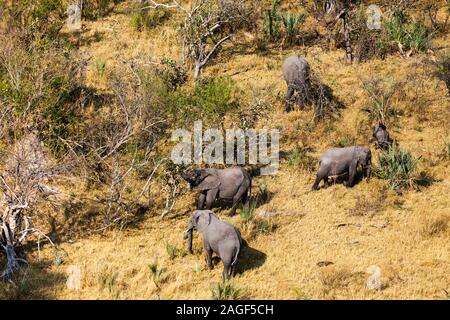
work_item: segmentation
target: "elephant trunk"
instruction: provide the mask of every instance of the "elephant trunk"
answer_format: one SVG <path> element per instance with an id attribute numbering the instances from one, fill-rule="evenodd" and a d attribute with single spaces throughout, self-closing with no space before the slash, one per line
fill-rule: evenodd
<path id="1" fill-rule="evenodd" d="M 365 174 L 368 182 L 370 180 L 371 174 L 371 162 L 369 162 L 365 168 Z"/>
<path id="2" fill-rule="evenodd" d="M 184 239 L 187 239 L 188 241 L 188 252 L 192 254 L 193 253 L 192 248 L 193 234 L 193 230 L 191 229 L 187 229 L 185 232 Z"/>

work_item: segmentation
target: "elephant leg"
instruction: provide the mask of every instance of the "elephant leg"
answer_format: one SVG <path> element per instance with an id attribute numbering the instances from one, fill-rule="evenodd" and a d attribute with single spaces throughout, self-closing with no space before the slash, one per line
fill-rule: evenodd
<path id="1" fill-rule="evenodd" d="M 320 168 L 319 171 L 316 176 L 316 179 L 312 187 L 312 189 L 313 191 L 318 190 L 319 185 L 321 180 L 323 179 L 326 184 L 328 181 L 328 176 L 320 171 Z"/>
<path id="2" fill-rule="evenodd" d="M 329 180 L 328 176 L 326 176 L 323 178 L 324 184 L 324 188 L 328 188 L 329 186 Z"/>
<path id="3" fill-rule="evenodd" d="M 230 211 L 230 216 L 234 216 L 235 215 L 238 203 L 244 198 L 244 195 L 247 195 L 247 188 L 245 188 L 242 186 L 241 186 L 233 198 L 233 203 L 232 207 Z"/>
<path id="4" fill-rule="evenodd" d="M 357 167 L 357 163 L 353 163 L 350 165 L 349 172 L 349 178 L 345 185 L 347 187 L 352 187 L 354 183 L 354 180 L 356 175 Z"/>
<path id="5" fill-rule="evenodd" d="M 213 204 L 216 199 L 218 191 L 218 189 L 211 189 L 213 190 L 208 190 L 206 194 L 206 208 L 207 210 L 211 210 Z"/>
<path id="6" fill-rule="evenodd" d="M 224 263 L 223 275 L 223 279 L 226 280 L 230 279 L 231 273 L 231 267 L 228 263 Z"/>
<path id="7" fill-rule="evenodd" d="M 292 96 L 294 92 L 294 89 L 292 85 L 288 85 L 288 88 L 285 100 L 285 111 L 288 112 L 290 111 L 291 107 L 291 102 Z"/>
<path id="8" fill-rule="evenodd" d="M 203 192 L 201 193 L 200 194 L 198 200 L 197 209 L 199 210 L 203 209 L 205 202 L 206 198 L 206 194 Z"/>
<path id="9" fill-rule="evenodd" d="M 208 243 L 204 240 L 204 245 L 205 253 L 206 263 L 209 269 L 213 269 L 212 260 L 212 250 Z"/>

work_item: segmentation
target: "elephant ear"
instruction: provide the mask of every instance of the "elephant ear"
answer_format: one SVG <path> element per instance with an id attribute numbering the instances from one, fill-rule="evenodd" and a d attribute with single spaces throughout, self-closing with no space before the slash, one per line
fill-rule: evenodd
<path id="1" fill-rule="evenodd" d="M 194 190 L 199 191 L 214 189 L 218 188 L 220 184 L 220 180 L 218 176 L 216 174 L 209 172 L 203 173 L 206 177 L 202 179 L 202 180 L 194 189 Z"/>
<path id="2" fill-rule="evenodd" d="M 195 212 L 196 218 L 196 227 L 199 233 L 200 232 L 201 233 L 207 228 L 211 221 L 211 213 L 213 213 L 209 210 L 198 210 Z"/>

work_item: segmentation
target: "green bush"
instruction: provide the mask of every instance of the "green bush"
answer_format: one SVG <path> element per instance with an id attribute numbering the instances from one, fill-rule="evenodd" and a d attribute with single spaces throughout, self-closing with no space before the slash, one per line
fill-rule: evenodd
<path id="1" fill-rule="evenodd" d="M 272 4 L 271 9 L 266 11 L 264 15 L 264 30 L 270 41 L 275 41 L 280 39 L 281 35 L 281 31 L 282 19 L 278 11 L 279 1 L 280 0 L 272 0 Z"/>
<path id="2" fill-rule="evenodd" d="M 223 281 L 210 288 L 213 300 L 237 300 L 243 298 L 243 293 L 241 289 L 233 284 L 232 282 L 228 281 Z"/>
<path id="3" fill-rule="evenodd" d="M 380 79 L 368 79 L 370 80 L 363 81 L 362 85 L 369 97 L 369 105 L 363 110 L 368 112 L 370 119 L 383 123 L 387 123 L 391 118 L 397 114 L 396 110 L 394 108 L 391 103 L 392 98 L 398 91 L 402 83 L 394 81 L 389 82 L 385 82 Z"/>
<path id="4" fill-rule="evenodd" d="M 288 164 L 290 167 L 299 168 L 307 170 L 311 170 L 315 161 L 315 159 L 307 154 L 308 150 L 309 149 L 303 148 L 297 148 L 293 150 L 287 155 L 287 160 Z"/>
<path id="5" fill-rule="evenodd" d="M 241 211 L 240 212 L 240 216 L 243 222 L 244 226 L 246 226 L 254 219 L 256 210 L 256 205 L 257 205 L 256 201 L 249 201 L 249 205 L 247 206 L 243 206 Z"/>
<path id="6" fill-rule="evenodd" d="M 419 20 L 414 21 L 403 11 L 395 11 L 389 20 L 387 21 L 386 26 L 387 32 L 390 40 L 396 42 L 401 47 L 400 50 L 405 51 L 411 50 L 412 53 L 425 52 L 429 47 L 432 34 L 427 29 L 423 22 Z"/>
<path id="7" fill-rule="evenodd" d="M 213 78 L 206 78 L 197 85 L 195 89 L 195 104 L 200 107 L 203 113 L 209 115 L 216 115 L 223 116 L 227 112 L 235 108 L 236 106 L 232 101 L 233 95 L 235 88 L 235 81 L 229 77 L 217 77 Z"/>
<path id="8" fill-rule="evenodd" d="M 412 187 L 416 187 L 418 183 L 415 175 L 417 166 L 417 159 L 413 158 L 409 153 L 395 146 L 393 146 L 389 151 L 381 153 L 379 157 L 379 163 L 375 171 L 375 175 L 382 179 L 388 180 L 388 186 L 392 189 L 400 193 L 403 190 Z"/>
<path id="9" fill-rule="evenodd" d="M 299 26 L 304 22 L 305 18 L 306 17 L 302 14 L 294 14 L 289 12 L 283 14 L 282 19 L 285 30 L 286 35 L 286 39 L 289 45 L 290 44 L 294 44 L 296 36 L 298 35 L 299 31 Z"/>

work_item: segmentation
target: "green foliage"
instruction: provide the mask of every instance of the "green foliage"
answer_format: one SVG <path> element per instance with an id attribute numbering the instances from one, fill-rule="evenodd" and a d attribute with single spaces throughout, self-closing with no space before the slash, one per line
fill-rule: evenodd
<path id="1" fill-rule="evenodd" d="M 243 206 L 241 211 L 240 212 L 240 216 L 243 222 L 244 226 L 248 225 L 254 218 L 255 217 L 256 205 L 257 205 L 256 201 L 249 201 L 249 202 L 248 206 L 245 205 Z"/>
<path id="2" fill-rule="evenodd" d="M 233 283 L 227 280 L 224 281 L 215 285 L 210 288 L 212 296 L 212 299 L 217 300 L 237 300 L 243 298 L 244 295 L 241 289 L 233 284 Z"/>
<path id="3" fill-rule="evenodd" d="M 181 121 L 185 124 L 199 119 L 203 119 L 209 123 L 221 120 L 226 113 L 237 108 L 238 104 L 234 101 L 233 97 L 235 90 L 235 83 L 230 77 L 218 77 L 214 78 L 206 78 L 198 82 L 194 90 L 189 92 L 176 91 L 168 92 L 166 97 L 167 101 L 165 107 L 168 108 L 168 112 L 173 118 L 174 123 Z"/>
<path id="4" fill-rule="evenodd" d="M 307 154 L 308 150 L 307 148 L 296 148 L 288 153 L 287 158 L 288 165 L 291 167 L 304 169 L 307 170 L 312 170 L 315 159 Z"/>
<path id="5" fill-rule="evenodd" d="M 265 203 L 269 200 L 270 196 L 270 192 L 269 192 L 266 180 L 262 180 L 258 187 L 259 189 L 257 200 L 260 203 Z"/>
<path id="6" fill-rule="evenodd" d="M 217 77 L 213 78 L 208 78 L 201 81 L 195 88 L 195 96 L 196 104 L 202 108 L 202 112 L 208 115 L 217 114 L 215 115 L 223 116 L 227 112 L 236 107 L 236 105 L 232 102 L 233 94 L 235 87 L 235 81 L 229 77 Z"/>
<path id="7" fill-rule="evenodd" d="M 423 22 L 419 20 L 414 21 L 403 11 L 395 11 L 386 24 L 387 32 L 390 40 L 399 44 L 400 50 L 405 51 L 410 50 L 414 53 L 423 52 L 429 48 L 431 38 L 433 34 L 429 33 Z"/>
<path id="8" fill-rule="evenodd" d="M 402 83 L 393 81 L 389 82 L 384 82 L 380 79 L 372 79 L 364 81 L 362 84 L 369 97 L 370 101 L 368 106 L 364 110 L 368 112 L 370 119 L 375 120 L 382 123 L 387 123 L 389 119 L 396 115 L 396 111 L 392 105 L 391 102 L 392 97 L 397 93 Z"/>
<path id="9" fill-rule="evenodd" d="M 103 76 L 105 72 L 106 68 L 106 62 L 105 60 L 101 58 L 97 58 L 95 61 L 95 65 L 98 75 Z"/>
<path id="10" fill-rule="evenodd" d="M 280 14 L 278 10 L 280 0 L 272 0 L 272 4 L 271 9 L 266 11 L 264 15 L 264 29 L 266 34 L 269 38 L 269 41 L 275 41 L 280 39 L 281 35 L 281 31 L 282 19 Z"/>
<path id="11" fill-rule="evenodd" d="M 164 281 L 164 276 L 163 278 L 164 269 L 160 268 L 159 268 L 157 259 L 155 259 L 154 262 L 149 265 L 149 268 L 151 273 L 151 277 L 155 285 L 159 290 L 161 285 Z"/>
<path id="12" fill-rule="evenodd" d="M 392 189 L 400 193 L 403 190 L 408 188 L 417 186 L 417 181 L 415 174 L 418 160 L 414 158 L 407 152 L 395 146 L 393 146 L 389 151 L 381 153 L 379 157 L 379 163 L 375 171 L 376 176 L 382 179 L 388 180 L 388 186 Z"/>
<path id="13" fill-rule="evenodd" d="M 286 39 L 289 45 L 290 44 L 294 44 L 295 41 L 299 31 L 299 26 L 303 23 L 305 19 L 305 15 L 301 14 L 295 14 L 288 12 L 283 14 L 282 19 L 285 30 L 286 35 Z"/>

